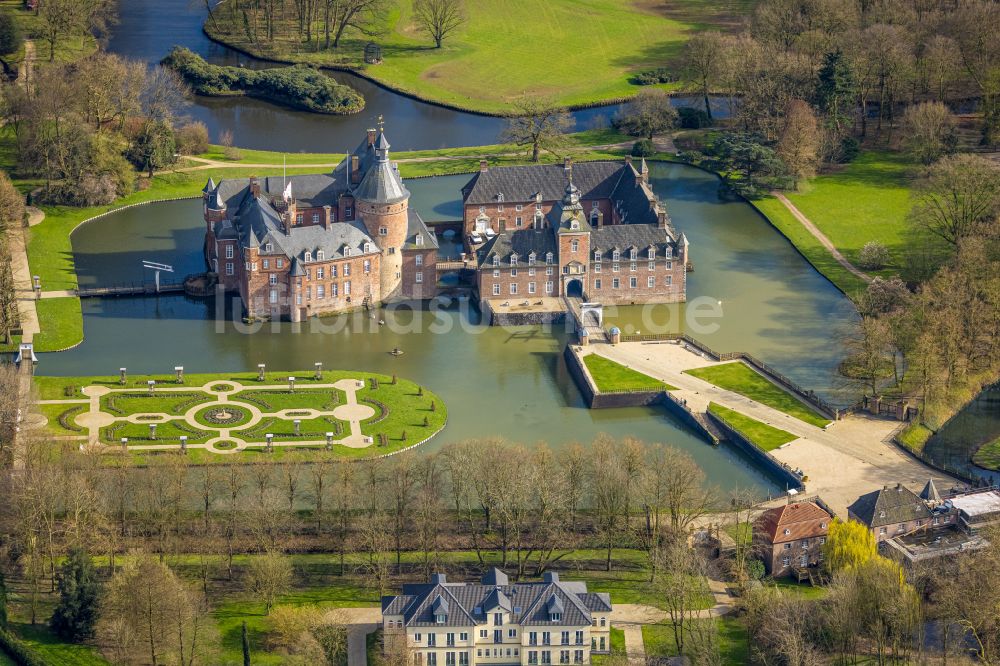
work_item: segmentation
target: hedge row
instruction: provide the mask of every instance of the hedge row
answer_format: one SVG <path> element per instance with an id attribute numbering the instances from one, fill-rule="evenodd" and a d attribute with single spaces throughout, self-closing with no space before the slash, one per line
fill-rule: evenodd
<path id="1" fill-rule="evenodd" d="M 175 47 L 163 61 L 163 65 L 176 71 L 192 88 L 195 93 L 208 96 L 222 96 L 245 95 L 279 103 L 313 112 L 342 115 L 360 112 L 365 106 L 364 97 L 351 87 L 342 84 L 306 65 L 260 70 L 212 65 L 185 47 Z"/>
<path id="2" fill-rule="evenodd" d="M 26 646 L 11 633 L 0 627 L 0 652 L 4 653 L 20 666 L 46 666 L 44 660 Z"/>

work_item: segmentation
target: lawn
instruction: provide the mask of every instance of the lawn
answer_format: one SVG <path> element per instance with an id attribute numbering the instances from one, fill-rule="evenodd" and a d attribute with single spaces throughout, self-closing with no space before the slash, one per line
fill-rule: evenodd
<path id="1" fill-rule="evenodd" d="M 897 437 L 897 441 L 910 450 L 918 454 L 922 453 L 924 446 L 933 434 L 931 430 L 921 423 L 917 422 L 913 422 L 904 429 Z"/>
<path id="2" fill-rule="evenodd" d="M 974 464 L 984 469 L 991 470 L 1000 470 L 1000 437 L 998 437 L 980 447 L 973 456 L 972 460 Z"/>
<path id="3" fill-rule="evenodd" d="M 710 622 L 715 624 L 716 638 L 722 663 L 737 665 L 748 663 L 749 652 L 748 637 L 745 626 L 737 619 L 728 616 L 714 619 L 702 619 L 694 621 L 703 625 Z M 647 657 L 664 658 L 678 655 L 673 627 L 668 624 L 642 625 L 642 635 Z"/>
<path id="4" fill-rule="evenodd" d="M 742 362 L 737 361 L 728 363 L 688 370 L 684 372 L 722 388 L 739 394 L 818 427 L 824 427 L 830 423 L 830 419 L 820 414 L 794 396 L 770 381 Z"/>
<path id="5" fill-rule="evenodd" d="M 893 265 L 881 272 L 888 275 L 897 273 L 902 259 L 902 252 L 907 242 L 907 216 L 912 206 L 910 185 L 917 166 L 901 153 L 884 150 L 865 150 L 853 161 L 836 171 L 818 176 L 804 185 L 801 192 L 788 192 L 787 196 L 833 243 L 851 263 L 857 265 L 859 252 L 866 242 L 874 240 L 886 245 L 893 257 Z"/>
<path id="6" fill-rule="evenodd" d="M 33 626 L 27 623 L 13 623 L 9 626 L 27 648 L 38 656 L 46 666 L 105 666 L 110 664 L 100 656 L 94 647 L 83 644 L 70 644 L 62 642 L 43 624 Z"/>
<path id="7" fill-rule="evenodd" d="M 610 654 L 594 654 L 591 658 L 591 662 L 593 666 L 603 666 L 612 657 L 626 654 L 624 630 L 611 627 L 609 631 Z"/>
<path id="8" fill-rule="evenodd" d="M 510 102 L 523 96 L 550 97 L 562 105 L 585 105 L 632 96 L 641 89 L 629 80 L 640 70 L 659 67 L 676 58 L 689 33 L 733 21 L 748 6 L 745 0 L 710 2 L 706 0 L 672 0 L 666 3 L 626 2 L 619 0 L 507 0 L 467 3 L 468 20 L 437 49 L 431 40 L 416 28 L 409 0 L 396 0 L 378 39 L 384 62 L 366 67 L 360 60 L 367 37 L 356 33 L 347 35 L 339 50 L 317 51 L 290 37 L 272 46 L 249 43 L 240 25 L 221 35 L 209 22 L 205 28 L 224 41 L 255 53 L 282 60 L 354 68 L 388 86 L 425 99 L 480 112 L 505 114 L 511 112 Z M 562 56 L 567 49 L 574 57 Z"/>
<path id="9" fill-rule="evenodd" d="M 661 381 L 611 360 L 596 354 L 589 354 L 583 357 L 583 361 L 595 384 L 600 392 L 674 390 L 674 387 L 668 385 Z"/>
<path id="10" fill-rule="evenodd" d="M 10 11 L 14 16 L 24 37 L 34 39 L 35 43 L 37 61 L 39 65 L 44 65 L 49 62 L 49 44 L 42 39 L 43 29 L 40 18 L 32 11 L 25 10 L 23 0 L 0 0 L 0 11 Z M 54 60 L 59 63 L 72 62 L 85 57 L 96 51 L 98 47 L 97 40 L 91 36 L 60 39 L 56 44 L 54 50 Z M 20 63 L 24 56 L 24 46 L 18 52 L 4 58 L 11 63 Z"/>
<path id="11" fill-rule="evenodd" d="M 188 461 L 193 464 L 243 462 L 277 462 L 302 453 L 311 458 L 361 458 L 393 452 L 421 443 L 440 431 L 447 422 L 447 409 L 440 397 L 410 380 L 363 372 L 327 370 L 318 381 L 314 372 L 270 372 L 265 374 L 265 384 L 277 387 L 271 390 L 263 389 L 256 373 L 187 374 L 183 391 L 147 393 L 145 389 L 148 380 L 155 380 L 158 386 L 178 386 L 174 375 L 128 376 L 124 387 L 129 392 L 108 394 L 101 398 L 102 411 L 120 417 L 148 413 L 183 414 L 200 404 L 217 400 L 217 393 L 200 391 L 200 387 L 209 382 L 237 382 L 247 388 L 231 396 L 230 401 L 251 405 L 267 413 L 299 409 L 312 409 L 328 412 L 347 402 L 340 389 L 308 387 L 320 382 L 331 384 L 347 378 L 364 380 L 365 386 L 357 391 L 357 401 L 374 409 L 374 415 L 361 422 L 361 432 L 374 438 L 374 446 L 359 448 L 335 445 L 329 451 L 319 447 L 278 447 L 270 454 L 256 447 L 227 455 L 196 449 L 188 450 Z M 214 424 L 205 417 L 206 407 L 196 412 L 194 417 L 200 428 L 181 420 L 157 422 L 156 441 L 152 440 L 148 422 L 134 423 L 119 421 L 101 429 L 101 441 L 116 446 L 124 436 L 130 444 L 179 443 L 180 436 L 187 436 L 190 444 L 201 443 L 217 435 L 220 428 L 232 428 L 232 436 L 254 443 L 263 442 L 267 433 L 274 434 L 274 441 L 323 441 L 326 432 L 335 432 L 335 439 L 341 439 L 349 433 L 349 424 L 332 416 L 300 418 L 300 433 L 295 435 L 294 414 L 286 414 L 287 418 L 266 417 L 254 426 L 241 430 L 250 421 L 250 410 L 243 407 L 244 417 L 228 426 Z M 37 376 L 35 382 L 41 400 L 81 399 L 83 388 L 93 385 L 117 389 L 123 388 L 118 377 L 53 377 Z M 50 420 L 46 429 L 54 434 L 82 434 L 67 431 L 58 423 L 58 416 L 72 406 L 41 404 L 37 409 Z M 179 447 L 161 452 L 130 451 L 137 464 L 151 464 L 179 451 Z M 292 393 L 287 387 L 289 376 L 296 376 L 296 390 Z M 381 444 L 379 435 L 385 435 L 385 445 Z"/>
<path id="12" fill-rule="evenodd" d="M 60 422 L 60 417 L 65 415 L 64 419 L 72 426 L 76 416 L 90 409 L 87 404 L 47 404 L 35 406 L 38 411 L 47 418 L 46 431 L 51 434 L 58 436 L 80 436 L 88 434 L 86 429 L 76 426 L 78 430 L 64 427 Z"/>
<path id="13" fill-rule="evenodd" d="M 748 438 L 757 446 L 765 451 L 770 451 L 798 438 L 797 436 L 759 421 L 712 402 L 709 406 L 709 412 L 715 415 Z"/>
<path id="14" fill-rule="evenodd" d="M 74 296 L 66 297 L 48 298 L 40 299 L 35 302 L 38 318 L 40 331 L 33 340 L 35 350 L 41 352 L 61 351 L 80 344 L 83 339 L 83 328 L 81 304 L 79 299 Z"/>

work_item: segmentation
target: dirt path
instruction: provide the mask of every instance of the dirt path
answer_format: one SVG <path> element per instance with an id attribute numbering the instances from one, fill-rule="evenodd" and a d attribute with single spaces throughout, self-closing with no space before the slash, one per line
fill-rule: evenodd
<path id="1" fill-rule="evenodd" d="M 36 50 L 34 41 L 30 39 L 24 40 L 25 56 L 22 65 L 21 71 L 18 77 L 18 84 L 22 87 L 27 87 L 33 79 L 34 69 L 34 64 L 36 57 Z"/>
<path id="2" fill-rule="evenodd" d="M 770 193 L 781 202 L 806 229 L 812 235 L 826 248 L 840 265 L 857 277 L 866 282 L 871 282 L 872 278 L 849 262 L 827 237 L 782 193 L 774 191 Z"/>

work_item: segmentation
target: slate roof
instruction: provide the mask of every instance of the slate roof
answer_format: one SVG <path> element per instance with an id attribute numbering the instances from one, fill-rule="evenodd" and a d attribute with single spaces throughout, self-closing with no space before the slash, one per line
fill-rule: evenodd
<path id="1" fill-rule="evenodd" d="M 567 180 L 567 171 L 564 165 L 548 164 L 502 167 L 494 167 L 476 174 L 463 188 L 463 199 L 465 204 L 478 205 L 497 203 L 497 195 L 502 194 L 505 202 L 534 202 L 536 194 L 540 194 L 543 201 L 561 200 L 565 191 Z M 573 182 L 580 190 L 581 199 L 609 198 L 627 166 L 620 162 L 583 162 L 572 166 Z"/>
<path id="2" fill-rule="evenodd" d="M 848 508 L 849 512 L 861 522 L 872 528 L 907 522 L 912 520 L 930 518 L 931 512 L 924 502 L 913 492 L 900 484 L 893 487 L 886 486 L 882 489 L 865 494 L 860 497 Z"/>
<path id="3" fill-rule="evenodd" d="M 407 235 L 402 248 L 404 250 L 429 249 L 437 249 L 439 245 L 436 235 L 431 231 L 418 213 L 413 208 L 408 208 L 408 226 Z M 418 237 L 422 240 L 419 244 L 417 241 Z"/>
<path id="4" fill-rule="evenodd" d="M 827 534 L 832 517 L 828 512 L 814 502 L 799 502 L 766 510 L 755 522 L 755 529 L 765 536 L 766 540 L 771 544 L 791 542 L 801 539 L 823 536 Z"/>
<path id="5" fill-rule="evenodd" d="M 551 574 L 542 582 L 494 584 L 494 581 L 507 581 L 507 576 L 501 572 L 491 571 L 478 583 L 451 583 L 443 581 L 418 584 L 405 584 L 400 595 L 382 597 L 382 615 L 402 615 L 405 626 L 435 626 L 434 608 L 447 604 L 447 618 L 445 626 L 473 626 L 486 623 L 488 614 L 499 608 L 513 614 L 512 621 L 523 626 L 588 626 L 592 623 L 591 612 L 608 612 L 612 609 L 609 595 L 601 593 L 588 593 L 584 583 L 559 581 L 557 576 Z M 562 618 L 555 622 L 549 620 L 550 612 L 561 612 Z"/>
<path id="6" fill-rule="evenodd" d="M 386 149 L 365 174 L 360 184 L 355 190 L 353 194 L 358 199 L 370 202 L 391 204 L 400 202 L 409 198 L 410 193 L 403 183 L 396 166 L 388 161 L 388 152 Z"/>
<path id="7" fill-rule="evenodd" d="M 557 254 L 557 245 L 550 229 L 521 229 L 499 233 L 480 250 L 481 257 L 480 268 L 493 268 L 493 255 L 500 256 L 501 265 L 508 265 L 511 254 L 516 252 L 519 258 L 519 266 L 526 266 L 529 255 L 533 250 L 536 254 L 536 264 L 544 264 L 546 254 L 552 251 L 554 259 Z"/>
<path id="8" fill-rule="evenodd" d="M 639 259 L 645 259 L 643 252 L 651 246 L 656 248 L 658 257 L 665 256 L 667 248 L 673 248 L 674 243 L 667 229 L 662 229 L 655 225 L 645 224 L 623 224 L 594 228 L 591 233 L 591 252 L 599 249 L 605 252 L 617 248 L 623 252 L 630 247 L 636 247 L 639 251 Z"/>
<path id="9" fill-rule="evenodd" d="M 937 489 L 933 479 L 929 479 L 923 490 L 921 492 L 919 496 L 923 501 L 940 503 L 942 499 Z"/>

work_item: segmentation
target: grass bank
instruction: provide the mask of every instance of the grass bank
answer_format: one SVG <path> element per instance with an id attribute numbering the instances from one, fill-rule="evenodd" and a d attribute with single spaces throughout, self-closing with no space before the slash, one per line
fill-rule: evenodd
<path id="1" fill-rule="evenodd" d="M 610 0 L 550 0 L 541 4 L 534 0 L 467 3 L 468 20 L 438 48 L 416 25 L 409 0 L 393 0 L 378 40 L 384 62 L 365 66 L 362 56 L 369 37 L 348 31 L 339 48 L 327 50 L 302 43 L 290 21 L 279 26 L 274 44 L 250 43 L 242 25 L 219 26 L 207 21 L 206 30 L 213 38 L 259 56 L 284 61 L 352 69 L 390 88 L 422 99 L 457 108 L 491 114 L 509 114 L 511 102 L 523 96 L 550 97 L 563 106 L 584 106 L 631 97 L 641 88 L 630 81 L 636 73 L 675 60 L 688 36 L 697 30 L 734 24 L 752 3 L 745 0 L 670 0 L 664 3 Z M 559 55 L 566 48 L 573 52 L 572 59 Z M 530 36 L 526 38 L 524 26 L 531 26 Z"/>
<path id="2" fill-rule="evenodd" d="M 688 370 L 684 372 L 722 388 L 739 394 L 818 427 L 824 427 L 830 423 L 830 419 L 823 416 L 742 362 L 737 361 Z"/>
<path id="3" fill-rule="evenodd" d="M 758 447 L 765 451 L 771 451 L 785 444 L 798 438 L 796 435 L 769 425 L 730 409 L 714 403 L 710 403 L 708 411 L 715 415 L 745 436 Z"/>
<path id="4" fill-rule="evenodd" d="M 735 666 L 749 663 L 748 635 L 745 625 L 737 618 L 726 616 L 718 618 L 690 620 L 697 624 L 697 629 L 704 631 L 715 631 L 715 638 L 722 664 Z M 667 623 L 642 625 L 642 635 L 647 657 L 662 659 L 679 656 L 679 651 L 676 643 L 673 627 Z"/>
<path id="5" fill-rule="evenodd" d="M 641 391 L 674 390 L 675 388 L 661 381 L 604 357 L 594 354 L 588 354 L 582 358 L 599 391 L 603 392 L 620 391 Z"/>

